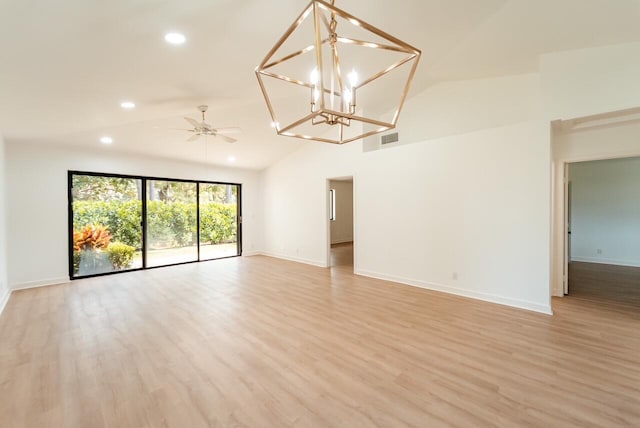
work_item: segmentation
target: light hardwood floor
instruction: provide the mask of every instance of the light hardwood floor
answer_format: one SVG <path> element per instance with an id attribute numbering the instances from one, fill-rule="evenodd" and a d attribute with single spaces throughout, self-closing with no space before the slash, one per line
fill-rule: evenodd
<path id="1" fill-rule="evenodd" d="M 348 268 L 323 269 L 265 257 L 245 257 L 76 281 L 70 284 L 15 292 L 0 319 L 0 426 L 7 427 L 372 427 L 502 426 L 577 427 L 640 426 L 640 310 L 637 301 L 623 304 L 600 297 L 592 302 L 587 295 L 554 300 L 554 317 L 353 275 Z M 628 287 L 637 287 L 640 273 L 629 274 Z M 574 271 L 574 277 L 588 272 Z"/>
<path id="2" fill-rule="evenodd" d="M 354 258 L 353 254 L 354 248 L 353 242 L 348 242 L 350 243 L 331 244 L 330 261 L 330 266 L 335 269 L 339 269 L 342 271 L 349 272 L 353 273 Z"/>

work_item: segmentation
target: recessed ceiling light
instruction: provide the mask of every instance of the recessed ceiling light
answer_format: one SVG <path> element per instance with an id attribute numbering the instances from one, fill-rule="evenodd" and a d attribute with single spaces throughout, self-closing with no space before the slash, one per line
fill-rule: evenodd
<path id="1" fill-rule="evenodd" d="M 167 33 L 164 38 L 165 38 L 165 41 L 171 44 L 176 45 L 180 45 L 186 42 L 186 38 L 183 34 L 179 33 L 171 32 L 173 33 Z"/>
<path id="2" fill-rule="evenodd" d="M 129 101 L 125 101 L 120 104 L 123 109 L 134 109 L 136 105 L 133 102 Z"/>
<path id="3" fill-rule="evenodd" d="M 104 136 L 100 138 L 100 142 L 104 144 L 111 144 L 113 143 L 113 139 L 112 138 L 107 136 Z"/>
<path id="4" fill-rule="evenodd" d="M 229 163 L 235 163 L 237 159 L 236 158 L 235 156 L 229 156 L 227 159 Z"/>
<path id="5" fill-rule="evenodd" d="M 279 126 L 279 122 L 274 122 L 276 121 L 272 122 L 271 123 L 271 127 L 277 129 Z"/>

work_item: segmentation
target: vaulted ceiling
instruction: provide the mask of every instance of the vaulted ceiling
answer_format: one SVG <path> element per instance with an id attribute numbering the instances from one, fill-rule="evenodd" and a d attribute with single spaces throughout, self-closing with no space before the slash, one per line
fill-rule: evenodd
<path id="1" fill-rule="evenodd" d="M 0 131 L 9 142 L 98 147 L 100 135 L 112 135 L 114 142 L 107 150 L 224 164 L 231 154 L 237 158 L 236 166 L 260 169 L 301 146 L 316 143 L 275 136 L 254 75 L 255 66 L 305 6 L 308 0 L 163 0 L 67 0 L 61 3 L 44 0 L 0 0 Z M 434 82 L 532 72 L 536 72 L 541 53 L 629 42 L 640 41 L 640 0 L 399 0 L 395 2 L 364 0 L 336 0 L 336 5 L 423 50 L 423 58 L 411 93 L 416 93 Z M 186 127 L 182 116 L 198 117 L 196 105 L 209 104 L 208 121 L 218 126 L 240 126 L 244 131 L 232 145 L 213 139 L 185 142 L 186 134 L 173 129 Z M 169 46 L 162 37 L 171 30 L 186 34 L 187 42 L 181 46 Z M 122 100 L 134 100 L 138 107 L 128 112 L 119 107 Z"/>

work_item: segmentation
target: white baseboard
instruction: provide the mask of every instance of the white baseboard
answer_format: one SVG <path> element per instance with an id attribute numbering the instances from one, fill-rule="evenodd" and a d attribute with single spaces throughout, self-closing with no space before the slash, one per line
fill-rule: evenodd
<path id="1" fill-rule="evenodd" d="M 609 259 L 589 257 L 582 257 L 580 256 L 576 257 L 572 256 L 571 262 L 580 262 L 600 264 L 621 266 L 632 267 L 640 267 L 640 262 L 629 261 L 623 260 Z"/>
<path id="2" fill-rule="evenodd" d="M 0 315 L 1 315 L 9 300 L 11 294 L 11 290 L 4 290 L 6 291 L 2 294 L 4 295 L 0 295 Z"/>
<path id="3" fill-rule="evenodd" d="M 542 305 L 537 303 L 525 301 L 517 299 L 507 298 L 495 295 L 462 289 L 440 284 L 431 283 L 424 281 L 392 276 L 364 270 L 357 270 L 356 274 L 373 278 L 390 281 L 421 288 L 484 301 L 536 312 L 548 315 L 552 315 L 553 313 L 550 305 Z"/>
<path id="4" fill-rule="evenodd" d="M 26 289 L 42 287 L 46 286 L 62 284 L 70 282 L 70 279 L 67 277 L 63 277 L 59 278 L 55 278 L 43 280 L 20 283 L 12 285 L 11 288 L 14 291 Z"/>
<path id="5" fill-rule="evenodd" d="M 258 251 L 243 251 L 242 255 L 243 257 L 245 256 L 249 257 L 253 256 L 262 255 L 262 252 Z"/>
<path id="6" fill-rule="evenodd" d="M 293 257 L 277 253 L 265 251 L 261 251 L 254 255 L 261 255 L 291 261 L 311 265 L 319 267 L 326 268 L 328 264 L 315 260 Z"/>

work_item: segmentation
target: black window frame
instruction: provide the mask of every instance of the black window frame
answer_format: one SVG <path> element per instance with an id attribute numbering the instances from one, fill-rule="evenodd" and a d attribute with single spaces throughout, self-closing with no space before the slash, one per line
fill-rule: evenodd
<path id="1" fill-rule="evenodd" d="M 68 217 L 68 267 L 70 280 L 85 279 L 95 277 L 160 268 L 232 258 L 242 256 L 243 245 L 242 240 L 242 184 L 230 182 L 187 179 L 108 173 L 72 170 L 68 170 L 67 175 Z M 141 212 L 142 220 L 141 224 L 142 230 L 142 267 L 131 269 L 78 276 L 74 276 L 73 257 L 73 200 L 72 187 L 74 175 L 141 180 L 142 190 L 141 194 L 142 202 Z M 147 183 L 150 180 L 192 183 L 196 183 L 197 219 L 197 238 L 198 260 L 181 262 L 157 266 L 147 266 Z M 237 251 L 236 255 L 205 259 L 201 261 L 200 246 L 200 184 L 225 185 L 237 186 Z"/>

